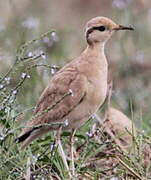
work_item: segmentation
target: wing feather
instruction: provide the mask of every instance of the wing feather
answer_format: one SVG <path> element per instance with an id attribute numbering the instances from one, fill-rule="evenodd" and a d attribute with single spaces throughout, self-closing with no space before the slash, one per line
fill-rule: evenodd
<path id="1" fill-rule="evenodd" d="M 34 115 L 36 118 L 31 121 L 27 122 L 26 126 L 28 127 L 26 128 L 25 128 L 21 134 L 20 139 L 25 134 L 29 134 L 29 136 L 33 133 L 31 132 L 38 129 L 34 127 L 40 124 L 42 128 L 42 124 L 48 123 L 49 124 L 57 122 L 62 122 L 64 117 L 65 117 L 80 103 L 81 103 L 86 95 L 87 91 L 86 82 L 87 80 L 85 76 L 76 72 L 70 72 L 63 71 L 62 73 L 58 74 L 55 76 L 53 78 L 42 94 L 38 102 L 35 110 Z M 45 110 L 52 106 L 67 93 L 69 92 L 69 89 L 73 93 L 69 95 L 64 98 L 64 99 L 54 106 L 55 107 L 47 112 L 45 112 Z M 37 116 L 38 113 L 42 115 Z"/>

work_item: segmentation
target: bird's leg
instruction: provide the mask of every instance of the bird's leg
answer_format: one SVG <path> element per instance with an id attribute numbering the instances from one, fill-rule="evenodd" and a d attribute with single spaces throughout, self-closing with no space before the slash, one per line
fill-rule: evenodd
<path id="1" fill-rule="evenodd" d="M 112 93 L 113 86 L 113 82 L 111 81 L 108 85 L 108 91 L 107 104 L 107 111 L 109 109 L 110 105 L 110 104 Z"/>
<path id="2" fill-rule="evenodd" d="M 76 130 L 77 129 L 73 129 L 71 133 L 70 140 L 70 145 L 71 159 L 71 172 L 72 176 L 75 176 L 75 172 L 74 163 L 74 146 L 73 148 L 74 142 L 74 137 Z"/>
<path id="3" fill-rule="evenodd" d="M 57 132 L 56 135 L 56 143 L 58 146 L 58 151 L 60 155 L 67 170 L 68 174 L 70 178 L 72 177 L 70 172 L 69 167 L 67 163 L 66 156 L 63 149 L 61 142 L 61 139 L 60 139 L 62 127 L 60 127 Z"/>
<path id="4" fill-rule="evenodd" d="M 111 81 L 108 85 L 107 99 L 107 107 L 104 117 L 103 121 L 107 119 L 108 115 L 108 111 L 110 107 L 111 98 L 112 94 L 113 82 Z"/>

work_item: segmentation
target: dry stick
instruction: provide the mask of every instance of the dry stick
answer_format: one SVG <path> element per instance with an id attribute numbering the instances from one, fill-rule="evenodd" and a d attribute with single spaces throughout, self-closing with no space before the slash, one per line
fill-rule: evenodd
<path id="1" fill-rule="evenodd" d="M 30 180 L 31 172 L 30 166 L 31 164 L 30 157 L 28 157 L 27 160 L 27 167 L 26 171 L 25 180 Z"/>
<path id="2" fill-rule="evenodd" d="M 41 56 L 42 58 L 42 54 L 40 54 L 33 56 L 29 57 L 29 56 L 21 58 L 20 60 L 22 61 L 26 61 L 26 62 L 30 61 L 34 61 L 40 58 Z"/>
<path id="3" fill-rule="evenodd" d="M 142 177 L 131 168 L 123 161 L 119 158 L 121 157 L 116 157 L 119 162 L 127 169 L 136 177 L 140 180 L 144 180 Z"/>

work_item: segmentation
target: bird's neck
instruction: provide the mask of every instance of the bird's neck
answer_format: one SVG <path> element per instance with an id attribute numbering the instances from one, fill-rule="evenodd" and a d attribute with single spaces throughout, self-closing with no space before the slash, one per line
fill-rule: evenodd
<path id="1" fill-rule="evenodd" d="M 95 53 L 102 54 L 100 53 L 104 54 L 104 49 L 105 43 L 96 43 L 88 46 L 91 50 L 97 52 Z"/>
<path id="2" fill-rule="evenodd" d="M 103 59 L 101 58 L 106 59 L 105 56 L 104 51 L 104 47 L 105 43 L 96 43 L 94 44 L 88 45 L 84 52 L 85 55 L 88 55 L 94 57 L 101 57 L 99 58 Z M 91 59 L 90 57 L 89 59 Z"/>

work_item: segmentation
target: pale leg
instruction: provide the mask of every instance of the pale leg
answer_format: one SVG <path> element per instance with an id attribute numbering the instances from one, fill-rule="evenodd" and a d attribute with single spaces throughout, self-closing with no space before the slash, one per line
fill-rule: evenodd
<path id="1" fill-rule="evenodd" d="M 71 133 L 70 140 L 71 145 L 70 145 L 71 159 L 71 170 L 72 176 L 75 176 L 75 172 L 74 161 L 74 149 L 73 144 L 74 146 L 74 137 L 76 130 L 77 129 L 73 129 Z"/>
<path id="2" fill-rule="evenodd" d="M 58 151 L 61 157 L 66 168 L 70 178 L 72 178 L 69 168 L 68 164 L 67 163 L 66 156 L 62 147 L 62 146 L 60 138 L 62 127 L 60 127 L 59 130 L 58 129 L 56 136 L 57 134 L 56 141 L 56 142 L 58 146 Z"/>

